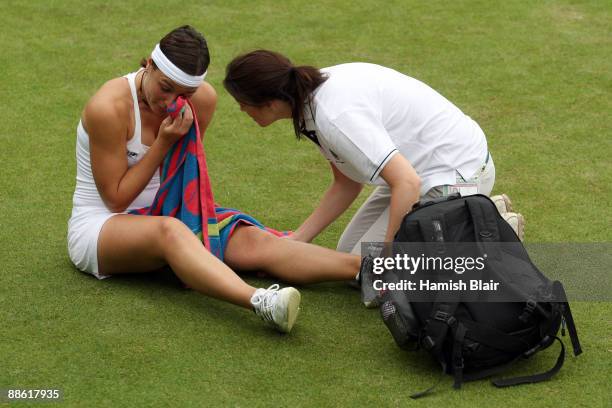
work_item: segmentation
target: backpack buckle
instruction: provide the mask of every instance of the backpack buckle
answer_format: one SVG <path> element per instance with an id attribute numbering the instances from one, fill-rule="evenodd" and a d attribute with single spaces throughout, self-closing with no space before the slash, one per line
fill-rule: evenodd
<path id="1" fill-rule="evenodd" d="M 422 344 L 425 349 L 428 350 L 428 351 L 433 349 L 435 345 L 435 343 L 433 339 L 429 336 L 425 336 L 422 340 Z"/>
<path id="2" fill-rule="evenodd" d="M 523 357 L 525 358 L 529 358 L 530 357 L 538 351 L 541 347 L 541 343 L 538 344 L 532 348 L 523 353 Z"/>
<path id="3" fill-rule="evenodd" d="M 526 304 L 522 314 L 519 316 L 519 320 L 525 323 L 526 323 L 529 318 L 533 313 L 536 310 L 537 304 L 534 300 L 530 299 L 526 301 Z"/>
<path id="4" fill-rule="evenodd" d="M 435 312 L 434 319 L 437 320 L 444 322 L 448 322 L 446 321 L 452 316 L 446 312 L 444 312 L 439 310 Z"/>
<path id="5" fill-rule="evenodd" d="M 490 239 L 493 235 L 490 231 L 483 230 L 485 231 L 480 231 L 479 234 L 482 238 L 486 239 Z"/>
<path id="6" fill-rule="evenodd" d="M 453 326 L 455 325 L 457 321 L 455 317 L 454 316 L 449 314 L 449 313 L 438 310 L 434 315 L 434 319 L 445 323 L 452 327 Z"/>
<path id="7" fill-rule="evenodd" d="M 454 369 L 461 369 L 461 370 L 465 368 L 464 362 L 464 358 L 462 357 L 453 365 Z"/>
<path id="8" fill-rule="evenodd" d="M 525 310 L 529 312 L 530 313 L 534 313 L 532 312 L 536 309 L 536 305 L 537 305 L 535 301 L 531 299 L 528 299 L 526 303 Z"/>
<path id="9" fill-rule="evenodd" d="M 537 345 L 523 353 L 524 358 L 528 358 L 543 347 L 548 343 L 549 343 L 551 339 L 550 336 L 546 335 L 541 340 Z"/>

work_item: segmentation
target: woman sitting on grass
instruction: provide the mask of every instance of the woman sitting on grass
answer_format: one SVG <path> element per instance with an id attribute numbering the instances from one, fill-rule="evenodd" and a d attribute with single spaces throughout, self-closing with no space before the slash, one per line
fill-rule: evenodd
<path id="1" fill-rule="evenodd" d="M 185 284 L 201 293 L 254 310 L 261 318 L 282 332 L 290 332 L 299 310 L 300 294 L 296 289 L 289 287 L 279 290 L 277 284 L 265 289 L 252 287 L 241 279 L 231 268 L 243 271 L 262 270 L 281 280 L 298 284 L 354 279 L 359 270 L 360 258 L 311 245 L 277 237 L 259 227 L 242 222 L 238 225 L 228 225 L 233 233 L 222 243 L 224 259 L 218 259 L 207 250 L 200 239 L 178 219 L 165 216 L 147 216 L 128 214 L 131 210 L 151 206 L 160 185 L 159 167 L 169 150 L 190 128 L 195 119 L 203 135 L 212 118 L 216 102 L 216 94 L 211 85 L 202 81 L 209 64 L 209 55 L 205 38 L 189 25 L 174 30 L 164 37 L 139 71 L 107 81 L 85 105 L 77 130 L 77 179 L 68 231 L 68 246 L 70 258 L 77 268 L 100 279 L 119 274 L 154 271 L 168 265 Z M 195 108 L 195 112 L 187 106 L 184 114 L 172 119 L 166 109 L 180 96 L 189 99 Z"/>

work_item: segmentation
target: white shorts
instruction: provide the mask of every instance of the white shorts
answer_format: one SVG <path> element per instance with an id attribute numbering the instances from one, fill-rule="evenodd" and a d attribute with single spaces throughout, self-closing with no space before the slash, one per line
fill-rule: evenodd
<path id="1" fill-rule="evenodd" d="M 73 209 L 72 215 L 68 223 L 68 251 L 70 259 L 79 270 L 92 275 L 99 279 L 105 279 L 111 275 L 104 275 L 99 273 L 97 256 L 98 238 L 103 225 L 111 217 L 121 213 L 112 213 L 105 208 L 93 207 L 77 207 Z"/>

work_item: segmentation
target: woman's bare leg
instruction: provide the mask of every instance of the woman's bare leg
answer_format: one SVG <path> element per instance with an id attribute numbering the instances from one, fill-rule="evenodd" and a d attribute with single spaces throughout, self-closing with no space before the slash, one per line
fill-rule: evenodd
<path id="1" fill-rule="evenodd" d="M 238 226 L 231 236 L 225 251 L 225 262 L 232 268 L 243 271 L 258 270 L 263 270 L 273 276 L 290 283 L 305 284 L 329 281 L 351 280 L 355 278 L 359 270 L 361 261 L 359 256 L 339 252 L 314 245 L 277 237 L 256 227 L 250 226 Z"/>
<path id="2" fill-rule="evenodd" d="M 177 276 L 191 288 L 206 295 L 230 302 L 251 309 L 250 299 L 256 289 L 245 282 L 226 265 L 205 249 L 200 240 L 179 220 L 168 217 L 126 215 L 113 216 L 103 225 L 98 242 L 98 262 L 100 272 L 104 274 L 115 274 L 153 271 L 168 264 Z"/>

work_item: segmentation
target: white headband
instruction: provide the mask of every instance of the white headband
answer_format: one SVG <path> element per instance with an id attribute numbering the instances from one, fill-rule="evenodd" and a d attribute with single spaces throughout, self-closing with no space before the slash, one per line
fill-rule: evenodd
<path id="1" fill-rule="evenodd" d="M 171 62 L 165 55 L 157 43 L 151 55 L 151 57 L 156 65 L 169 79 L 178 84 L 183 86 L 192 88 L 200 86 L 207 73 L 206 70 L 202 75 L 196 76 L 187 74 Z"/>

